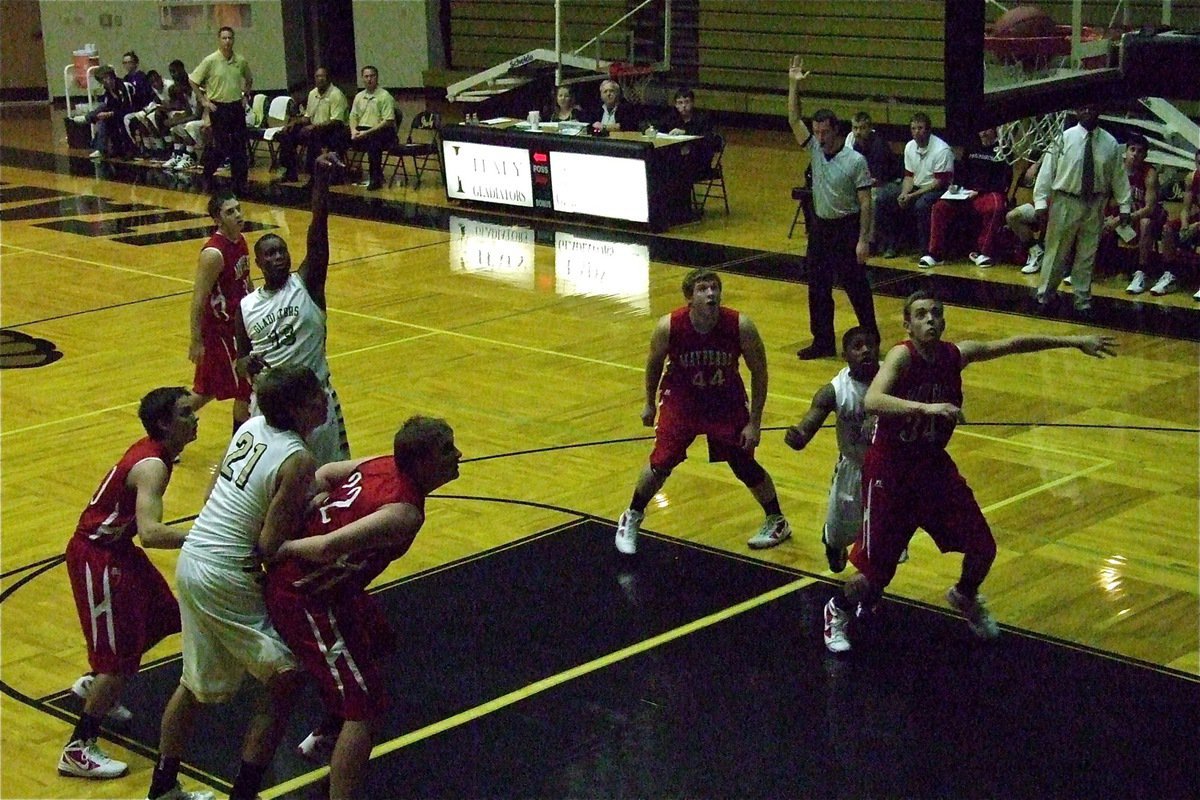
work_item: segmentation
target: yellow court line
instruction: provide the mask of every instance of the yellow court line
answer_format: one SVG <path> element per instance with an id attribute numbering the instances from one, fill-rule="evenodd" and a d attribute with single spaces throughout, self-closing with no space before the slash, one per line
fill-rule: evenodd
<path id="1" fill-rule="evenodd" d="M 1113 466 L 1115 462 L 1109 461 L 1104 462 L 1073 472 L 990 505 L 982 509 L 983 513 L 987 514 L 1074 480 L 1087 475 Z"/>
<path id="2" fill-rule="evenodd" d="M 49 421 L 7 431 L 0 432 L 0 438 L 62 424 L 67 424 L 91 417 L 136 407 L 140 404 L 139 400 L 67 417 Z"/>
<path id="3" fill-rule="evenodd" d="M 159 273 L 133 269 L 96 261 L 61 254 L 42 251 L 4 243 L 3 248 L 16 250 L 23 254 L 33 254 L 90 265 L 143 276 L 159 278 L 165 280 L 192 285 L 193 279 L 176 277 Z"/>
<path id="4" fill-rule="evenodd" d="M 981 509 L 985 515 L 1033 496 L 1052 489 L 1076 479 L 1113 466 L 1117 462 L 1097 456 L 1071 451 L 1067 451 L 1052 447 L 1013 440 L 960 429 L 955 429 L 958 434 L 1021 448 L 1055 454 L 1073 458 L 1087 459 L 1097 461 L 1094 465 L 1080 469 L 1006 498 Z"/>
<path id="5" fill-rule="evenodd" d="M 643 372 L 646 367 L 629 365 L 552 350 L 449 330 L 432 327 L 363 313 L 331 308 L 330 311 L 349 316 L 371 321 L 408 327 L 431 334 L 438 334 L 465 339 L 472 342 L 516 349 L 536 354 L 559 357 L 597 365 L 638 372 Z M 767 397 L 798 402 L 809 402 L 800 398 L 769 392 Z"/>
<path id="6" fill-rule="evenodd" d="M 329 311 L 365 320 L 407 327 L 430 334 L 437 334 L 464 339 L 473 342 L 513 348 L 537 354 L 562 357 L 587 363 L 642 372 L 644 367 L 627 365 L 541 348 L 493 339 L 485 337 L 397 320 L 363 313 L 331 308 Z"/>
<path id="7" fill-rule="evenodd" d="M 477 706 L 374 747 L 370 757 L 377 758 L 409 745 L 470 722 L 552 688 L 727 619 L 768 603 L 817 582 L 815 578 L 802 578 L 684 625 L 546 678 Z M 328 775 L 329 769 L 325 767 L 293 778 L 260 793 L 261 797 L 268 800 L 310 785 Z"/>
<path id="8" fill-rule="evenodd" d="M 328 360 L 332 360 L 388 347 L 395 345 L 408 343 L 436 335 L 436 333 L 428 332 L 424 332 L 411 336 L 392 340 L 351 350 L 344 351 L 334 354 L 327 355 Z"/>
<path id="9" fill-rule="evenodd" d="M 1049 446 L 1020 441 L 1009 438 L 998 437 L 979 432 L 956 428 L 954 433 L 961 435 L 1009 445 L 1016 447 L 1050 453 L 1067 457 L 1087 459 L 1108 464 L 1114 463 L 1105 458 L 1075 451 L 1064 450 Z M 1031 427 L 1038 428 L 1043 427 L 1038 423 L 1013 423 L 1013 427 Z"/>

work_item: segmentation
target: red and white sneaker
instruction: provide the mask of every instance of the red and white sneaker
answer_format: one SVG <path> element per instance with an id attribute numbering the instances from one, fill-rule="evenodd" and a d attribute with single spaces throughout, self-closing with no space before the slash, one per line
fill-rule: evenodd
<path id="1" fill-rule="evenodd" d="M 71 741 L 63 750 L 58 765 L 58 773 L 65 776 L 95 779 L 109 779 L 119 777 L 127 773 L 129 765 L 109 757 L 99 749 L 95 739 Z"/>
<path id="2" fill-rule="evenodd" d="M 621 554 L 632 555 L 636 553 L 638 536 L 640 532 L 640 526 L 644 518 L 644 513 L 631 508 L 623 512 L 619 518 L 615 538 L 615 547 Z"/>
<path id="3" fill-rule="evenodd" d="M 1000 633 L 999 627 L 986 607 L 983 597 L 978 595 L 973 598 L 969 598 L 958 590 L 956 586 L 952 586 L 948 591 L 946 596 L 949 604 L 965 618 L 972 633 L 980 639 L 989 640 L 997 638 Z"/>
<path id="4" fill-rule="evenodd" d="M 782 515 L 771 515 L 766 518 L 760 528 L 747 542 L 748 546 L 753 549 L 762 549 L 774 547 L 792 536 L 792 531 L 788 522 Z"/>
<path id="5" fill-rule="evenodd" d="M 837 606 L 832 597 L 827 603 L 824 610 L 824 639 L 825 645 L 830 652 L 841 653 L 850 650 L 851 646 L 848 634 L 848 628 L 850 623 L 849 615 Z"/>

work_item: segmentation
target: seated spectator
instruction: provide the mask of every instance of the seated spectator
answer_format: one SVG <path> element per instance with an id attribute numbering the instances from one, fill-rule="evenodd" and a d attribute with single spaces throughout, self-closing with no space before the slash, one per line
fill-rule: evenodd
<path id="1" fill-rule="evenodd" d="M 591 122 L 594 131 L 605 130 L 610 131 L 641 131 L 639 112 L 633 104 L 623 102 L 621 88 L 617 80 L 605 79 L 600 85 L 601 106 L 586 120 Z"/>
<path id="2" fill-rule="evenodd" d="M 934 204 L 953 180 L 954 155 L 949 145 L 931 132 L 931 121 L 926 114 L 919 112 L 911 117 L 910 128 L 912 138 L 906 145 L 904 152 L 904 176 L 897 192 L 882 191 L 876 217 L 884 257 L 892 258 L 907 240 L 915 238 L 917 249 L 922 253 L 927 253 L 931 210 Z"/>
<path id="3" fill-rule="evenodd" d="M 1032 274 L 1039 273 L 1041 268 L 1041 258 L 1044 252 L 1043 238 L 1044 232 L 1039 225 L 1033 202 L 1028 202 L 1017 206 L 1007 213 L 1005 222 L 1010 231 L 1015 235 L 1020 246 L 1017 258 L 1024 257 L 1025 263 L 1021 270 L 1022 274 Z M 1025 170 L 1020 182 L 1021 186 L 1032 187 L 1043 162 L 1043 156 L 1039 154 Z"/>
<path id="4" fill-rule="evenodd" d="M 919 260 L 920 267 L 929 268 L 942 264 L 946 254 L 946 241 L 952 223 L 961 221 L 964 215 L 972 218 L 979 226 L 976 248 L 969 256 L 972 263 L 979 267 L 991 267 L 996 256 L 994 248 L 997 235 L 1004 224 L 1008 193 L 1012 183 L 1012 168 L 998 152 L 997 128 L 989 128 L 979 132 L 979 144 L 966 153 L 962 188 L 977 193 L 969 199 L 940 199 L 932 206 L 928 253 Z"/>
<path id="5" fill-rule="evenodd" d="M 696 109 L 694 92 L 689 88 L 680 88 L 674 93 L 672 110 L 668 111 L 657 123 L 657 130 L 674 135 L 684 135 L 709 136 L 716 132 L 710 115 Z"/>
<path id="6" fill-rule="evenodd" d="M 1167 216 L 1166 210 L 1159 202 L 1158 191 L 1159 183 L 1157 169 L 1146 162 L 1149 144 L 1145 137 L 1135 133 L 1126 140 L 1123 163 L 1132 193 L 1132 209 L 1129 220 L 1136 237 L 1125 244 L 1126 248 L 1137 244 L 1137 266 L 1126 289 L 1128 294 L 1139 294 L 1145 291 L 1147 278 Z M 1112 202 L 1106 210 L 1101 245 L 1108 252 L 1122 248 L 1117 231 L 1120 225 L 1119 209 Z M 1152 294 L 1160 295 L 1176 290 L 1174 276 L 1167 270 L 1153 286 Z"/>
<path id="7" fill-rule="evenodd" d="M 87 121 L 96 125 L 96 131 L 93 141 L 94 150 L 89 157 L 96 159 L 127 156 L 133 153 L 135 148 L 124 127 L 124 117 L 136 109 L 133 98 L 135 92 L 132 86 L 119 79 L 111 66 L 104 66 L 97 70 L 96 74 L 104 86 L 105 92 L 96 108 L 88 113 Z"/>
<path id="8" fill-rule="evenodd" d="M 280 164 L 284 169 L 283 181 L 294 181 L 298 179 L 296 161 L 296 148 L 301 145 L 306 146 L 306 171 L 311 175 L 315 161 L 324 148 L 337 152 L 344 152 L 349 143 L 349 132 L 347 124 L 348 104 L 346 97 L 338 87 L 331 83 L 328 68 L 318 67 L 314 74 L 314 88 L 309 92 L 302 114 L 289 121 L 284 130 L 279 132 L 276 138 L 278 144 Z"/>
<path id="9" fill-rule="evenodd" d="M 363 66 L 361 73 L 365 88 L 356 95 L 349 114 L 350 148 L 367 153 L 369 169 L 369 176 L 363 185 L 370 190 L 380 189 L 383 185 L 382 159 L 384 151 L 396 144 L 398 128 L 395 113 L 394 99 L 386 89 L 380 89 L 378 85 L 378 70 L 374 65 Z"/>
<path id="10" fill-rule="evenodd" d="M 163 126 L 168 132 L 167 139 L 173 150 L 172 156 L 162 165 L 163 169 L 183 171 L 199 164 L 198 149 L 203 142 L 207 125 L 199 98 L 189 80 L 186 68 L 181 60 L 175 59 L 168 66 L 172 82 L 168 92 L 168 102 Z"/>
<path id="11" fill-rule="evenodd" d="M 140 69 L 140 60 L 136 52 L 131 50 L 123 54 L 122 63 L 126 73 L 123 80 L 132 86 L 134 91 L 134 103 L 139 109 L 152 101 L 154 96 L 147 74 Z"/>
<path id="12" fill-rule="evenodd" d="M 657 130 L 674 135 L 691 135 L 704 137 L 699 141 L 693 143 L 691 150 L 692 162 L 697 170 L 701 172 L 709 167 L 718 144 L 715 139 L 716 133 L 711 115 L 696 109 L 694 93 L 690 88 L 679 88 L 673 95 L 674 108 L 666 113 L 657 123 Z M 642 124 L 648 129 L 652 127 L 648 121 Z"/>
<path id="13" fill-rule="evenodd" d="M 894 197 L 899 194 L 902 172 L 900 159 L 885 139 L 875 131 L 870 115 L 865 110 L 854 114 L 851 131 L 846 137 L 846 145 L 863 155 L 867 161 L 872 180 L 872 200 L 874 205 L 875 223 L 873 227 L 872 247 L 877 246 L 878 226 L 877 218 L 881 195 L 886 189 Z"/>
<path id="14" fill-rule="evenodd" d="M 165 149 L 162 127 L 170 101 L 169 96 L 169 85 L 156 70 L 150 70 L 145 75 L 153 93 L 153 99 L 139 110 L 126 115 L 124 123 L 127 132 L 142 154 L 147 155 Z"/>
<path id="15" fill-rule="evenodd" d="M 555 88 L 552 101 L 543 112 L 543 120 L 552 122 L 577 121 L 582 120 L 582 111 L 577 102 L 574 91 L 570 86 L 560 85 Z"/>
<path id="16" fill-rule="evenodd" d="M 1154 294 L 1165 294 L 1176 289 L 1178 284 L 1176 274 L 1180 268 L 1181 255 L 1185 252 L 1189 253 L 1193 265 L 1200 263 L 1200 149 L 1194 155 L 1195 168 L 1184 194 L 1179 218 L 1170 220 L 1163 231 L 1163 257 L 1167 266 L 1162 278 L 1150 291 Z M 1200 289 L 1193 296 L 1194 300 L 1200 301 Z"/>

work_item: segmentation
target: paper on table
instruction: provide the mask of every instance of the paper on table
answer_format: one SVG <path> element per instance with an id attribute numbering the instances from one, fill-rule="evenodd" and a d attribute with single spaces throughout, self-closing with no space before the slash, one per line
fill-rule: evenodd
<path id="1" fill-rule="evenodd" d="M 960 187 L 956 187 L 956 191 L 946 191 L 941 197 L 941 199 L 950 200 L 965 200 L 970 199 L 977 195 L 977 192 L 973 190 L 968 190 Z"/>
<path id="2" fill-rule="evenodd" d="M 482 124 L 491 125 L 514 121 L 514 118 L 504 117 L 499 117 L 482 121 L 481 125 Z"/>

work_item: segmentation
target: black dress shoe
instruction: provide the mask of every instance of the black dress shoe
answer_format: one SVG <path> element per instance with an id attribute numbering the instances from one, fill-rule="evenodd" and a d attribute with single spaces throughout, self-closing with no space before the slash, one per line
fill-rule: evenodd
<path id="1" fill-rule="evenodd" d="M 796 354 L 800 360 L 812 360 L 816 359 L 836 356 L 836 348 L 832 346 L 819 345 L 815 343 L 807 347 L 798 350 Z"/>
<path id="2" fill-rule="evenodd" d="M 383 187 L 383 183 L 381 179 L 371 179 L 368 184 L 367 189 L 370 191 L 378 190 Z"/>

